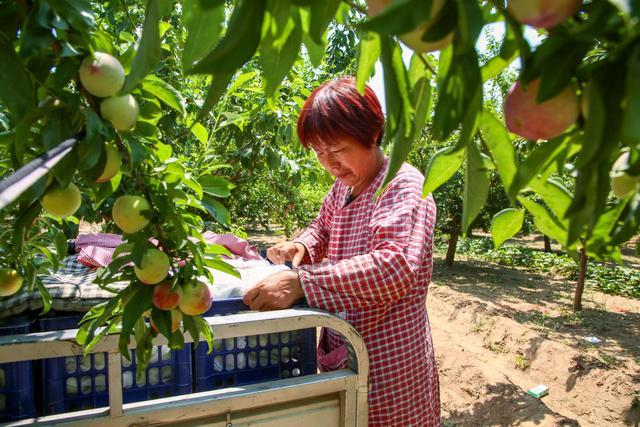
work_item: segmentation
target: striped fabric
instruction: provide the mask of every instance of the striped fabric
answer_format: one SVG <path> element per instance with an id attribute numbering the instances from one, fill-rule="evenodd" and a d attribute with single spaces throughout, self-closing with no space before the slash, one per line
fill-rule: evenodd
<path id="1" fill-rule="evenodd" d="M 97 273 L 95 269 L 88 268 L 80 262 L 77 255 L 65 257 L 57 271 L 52 271 L 47 274 L 39 275 L 38 278 L 51 296 L 51 309 L 58 311 L 78 311 L 85 312 L 97 304 L 105 301 L 113 297 L 114 293 L 101 288 L 94 282 Z M 12 296 L 0 299 L 0 318 L 5 318 L 25 313 L 41 310 L 44 306 L 40 292 L 36 288 L 29 292 L 26 288 Z M 128 283 L 124 282 L 116 282 L 108 286 L 117 291 L 125 288 Z"/>
<path id="2" fill-rule="evenodd" d="M 325 199 L 318 217 L 296 240 L 307 247 L 308 255 L 299 269 L 299 276 L 309 305 L 340 314 L 361 333 L 366 343 L 371 361 L 369 405 L 369 426 L 441 426 L 438 378 L 425 302 L 432 271 L 432 241 L 436 211 L 432 197 L 422 198 L 423 175 L 405 163 L 393 180 L 376 200 L 373 195 L 381 185 L 389 162 L 386 158 L 383 167 L 372 183 L 351 204 L 344 205 L 350 189 L 337 181 Z M 344 354 L 342 337 L 331 331 L 325 331 L 319 350 L 320 355 Z M 346 359 L 339 367 L 346 366 Z"/>

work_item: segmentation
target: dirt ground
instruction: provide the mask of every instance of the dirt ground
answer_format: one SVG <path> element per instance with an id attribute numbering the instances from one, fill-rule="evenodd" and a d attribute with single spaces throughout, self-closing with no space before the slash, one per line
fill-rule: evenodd
<path id="1" fill-rule="evenodd" d="M 640 425 L 640 300 L 607 295 L 589 288 L 585 292 L 582 313 L 576 314 L 571 311 L 574 284 L 558 279 L 459 256 L 452 268 L 444 267 L 442 256 L 438 255 L 435 262 L 433 280 L 427 301 L 440 376 L 442 414 L 446 426 L 512 425 L 531 426 L 593 426 Z M 249 239 L 254 244 L 268 246 L 284 239 L 277 232 L 251 232 Z M 528 395 L 526 391 L 540 384 L 549 386 L 549 394 L 540 399 Z M 513 242 L 537 247 L 542 244 L 542 239 L 529 238 Z M 595 337 L 603 341 L 598 344 L 590 344 L 587 337 Z M 629 255 L 632 264 L 638 260 Z"/>

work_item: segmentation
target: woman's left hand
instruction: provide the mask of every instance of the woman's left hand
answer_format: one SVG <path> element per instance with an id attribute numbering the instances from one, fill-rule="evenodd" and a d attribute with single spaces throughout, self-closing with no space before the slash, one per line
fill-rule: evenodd
<path id="1" fill-rule="evenodd" d="M 243 298 L 244 303 L 249 306 L 252 310 L 258 310 L 262 311 L 284 309 L 291 307 L 295 302 L 305 296 L 301 286 L 297 272 L 293 271 L 282 271 L 268 276 L 246 292 Z"/>

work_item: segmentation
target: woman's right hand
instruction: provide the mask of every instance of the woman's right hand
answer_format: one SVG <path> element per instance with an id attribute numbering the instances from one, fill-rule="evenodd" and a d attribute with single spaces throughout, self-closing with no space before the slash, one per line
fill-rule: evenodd
<path id="1" fill-rule="evenodd" d="M 270 247 L 267 251 L 267 257 L 273 264 L 283 264 L 288 261 L 291 261 L 293 267 L 297 267 L 305 256 L 306 252 L 306 248 L 303 244 L 295 242 L 282 242 Z"/>

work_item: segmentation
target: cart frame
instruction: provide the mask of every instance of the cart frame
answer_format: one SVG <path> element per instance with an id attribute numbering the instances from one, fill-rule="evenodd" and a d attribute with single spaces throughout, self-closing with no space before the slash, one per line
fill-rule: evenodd
<path id="1" fill-rule="evenodd" d="M 119 335 L 109 335 L 92 349 L 91 353 L 108 352 L 109 407 L 21 420 L 5 424 L 10 426 L 33 425 L 56 425 L 127 426 L 180 424 L 189 425 L 215 425 L 233 426 L 234 415 L 260 408 L 273 414 L 282 414 L 303 400 L 316 399 L 322 400 L 323 396 L 338 395 L 340 404 L 340 425 L 344 427 L 366 427 L 368 422 L 369 360 L 364 341 L 355 329 L 343 319 L 322 310 L 306 308 L 296 308 L 269 312 L 245 312 L 232 315 L 204 318 L 211 326 L 216 339 L 283 332 L 299 329 L 325 327 L 341 333 L 350 349 L 349 368 L 336 371 L 289 378 L 266 382 L 127 404 L 123 404 L 121 358 L 118 348 Z M 75 342 L 77 329 L 19 335 L 0 336 L 0 363 L 79 355 L 83 355 L 83 347 Z M 167 345 L 167 340 L 159 335 L 154 341 L 154 345 Z M 185 343 L 194 341 L 189 334 L 185 334 Z M 136 342 L 132 339 L 128 348 L 136 348 Z"/>

